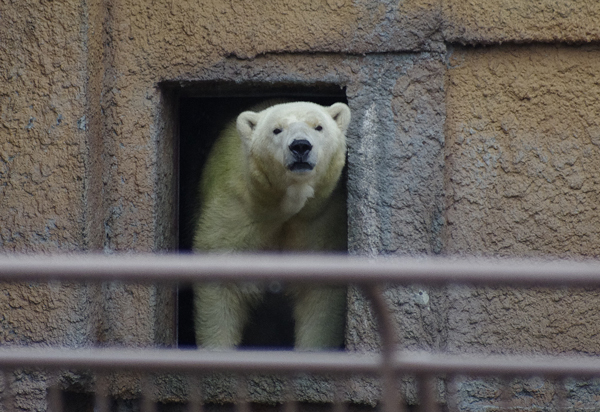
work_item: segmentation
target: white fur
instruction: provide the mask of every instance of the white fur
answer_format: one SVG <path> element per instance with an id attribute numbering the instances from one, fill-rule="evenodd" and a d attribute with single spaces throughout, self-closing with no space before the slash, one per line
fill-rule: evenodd
<path id="1" fill-rule="evenodd" d="M 204 170 L 200 189 L 203 200 L 195 232 L 194 247 L 196 251 L 218 250 L 227 252 L 248 251 L 305 251 L 344 250 L 346 243 L 345 200 L 338 183 L 345 160 L 346 143 L 345 134 L 350 118 L 350 111 L 346 105 L 339 103 L 326 107 L 304 102 L 278 104 L 258 112 L 251 111 L 240 113 L 234 127 L 226 129 L 215 144 Z M 202 347 L 230 347 L 240 344 L 242 330 L 247 320 L 249 310 L 260 301 L 263 291 L 258 285 L 210 284 L 195 285 L 195 313 L 197 342 Z M 343 340 L 345 293 L 343 288 L 292 286 L 287 291 L 294 304 L 296 348 L 337 347 Z M 314 166 L 311 170 L 291 167 L 299 161 L 289 148 L 294 140 L 304 140 L 313 145 L 303 162 Z"/>
<path id="2" fill-rule="evenodd" d="M 289 215 L 290 217 L 297 214 L 304 206 L 307 200 L 315 195 L 313 187 L 308 184 L 301 184 L 293 184 L 289 186 L 283 199 L 281 207 L 283 215 Z"/>

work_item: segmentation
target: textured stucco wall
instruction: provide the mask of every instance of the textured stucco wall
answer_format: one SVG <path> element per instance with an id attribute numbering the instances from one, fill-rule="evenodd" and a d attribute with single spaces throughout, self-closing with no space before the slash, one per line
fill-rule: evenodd
<path id="1" fill-rule="evenodd" d="M 105 241 L 104 196 L 107 170 L 110 166 L 106 159 L 106 110 L 110 104 L 104 100 L 107 70 L 111 67 L 104 47 L 107 10 L 102 2 L 61 1 L 57 2 L 0 2 L 0 250 L 4 252 L 67 252 L 103 249 Z M 124 286 L 116 284 L 100 286 L 69 284 L 25 284 L 3 285 L 0 300 L 0 343 L 7 345 L 52 345 L 78 347 L 97 342 L 145 345 L 172 342 L 174 317 L 164 315 L 174 311 L 172 291 L 158 291 L 153 287 Z M 8 383 L 14 392 L 14 403 L 22 410 L 46 410 L 46 374 L 18 371 Z M 131 384 L 127 382 L 115 390 L 122 392 L 128 390 Z"/>
<path id="2" fill-rule="evenodd" d="M 353 117 L 348 133 L 348 207 L 349 249 L 351 253 L 367 255 L 409 253 L 418 254 L 439 251 L 441 244 L 440 220 L 444 204 L 442 194 L 444 175 L 443 171 L 444 95 L 445 62 L 444 54 L 426 52 L 415 54 L 347 56 L 321 54 L 309 55 L 277 55 L 261 56 L 249 61 L 230 58 L 198 74 L 196 80 L 200 82 L 221 81 L 259 82 L 266 88 L 276 83 L 293 84 L 330 83 L 344 86 Z M 392 288 L 386 292 L 398 315 L 399 329 L 406 347 L 439 349 L 439 312 L 422 302 L 424 290 L 417 288 Z M 352 290 L 348 318 L 347 349 L 360 351 L 378 348 L 375 325 L 364 298 L 358 291 Z M 332 401 L 333 392 L 325 389 L 332 385 L 326 380 L 301 381 L 297 385 L 299 399 L 307 401 Z M 254 400 L 268 402 L 282 398 L 281 382 L 273 379 L 256 379 L 249 390 Z M 347 396 L 355 401 L 375 403 L 378 389 L 371 381 L 349 386 Z M 235 387 L 225 381 L 215 381 L 205 392 L 212 399 L 229 400 Z M 185 80 L 183 90 L 194 85 Z"/>
<path id="3" fill-rule="evenodd" d="M 177 246 L 177 178 L 176 174 L 178 91 L 159 86 L 211 82 L 312 85 L 319 81 L 344 86 L 354 116 L 349 134 L 348 181 L 349 251 L 358 254 L 442 254 L 587 258 L 597 256 L 600 125 L 597 45 L 580 45 L 600 40 L 600 3 L 596 1 L 540 0 L 533 1 L 387 0 L 311 0 L 244 3 L 209 0 L 203 2 L 114 0 L 28 2 L 0 0 L 0 250 L 4 252 L 150 252 L 172 250 Z M 595 291 L 428 289 L 417 286 L 389 289 L 386 294 L 397 318 L 402 346 L 463 352 L 597 352 Z M 79 346 L 96 342 L 141 345 L 173 343 L 173 291 L 119 284 L 88 286 L 66 285 L 12 285 L 1 288 L 1 343 Z M 351 290 L 347 345 L 351 350 L 372 350 L 378 347 L 373 320 L 359 291 Z M 459 386 L 459 397 L 467 409 L 484 410 L 497 400 L 490 382 L 467 382 Z M 44 375 L 21 374 L 23 408 L 43 410 Z M 377 389 L 368 382 L 349 386 L 348 398 L 372 403 Z M 540 402 L 553 393 L 550 385 L 525 383 Z M 115 380 L 116 393 L 136 394 L 135 380 Z M 312 385 L 305 388 L 306 399 L 326 400 Z M 269 382 L 255 396 L 269 399 Z M 573 383 L 573 397 L 587 391 Z M 463 44 L 488 46 L 463 48 Z"/>
<path id="4" fill-rule="evenodd" d="M 3 2 L 0 53 L 1 80 L 0 99 L 0 130 L 2 134 L 0 141 L 0 194 L 2 209 L 0 236 L 0 245 L 4 251 L 67 251 L 80 249 L 84 242 L 82 226 L 84 218 L 83 213 L 85 166 L 85 153 L 86 57 L 81 18 L 83 12 L 81 2 L 71 1 L 56 3 L 47 2 L 33 8 L 24 3 L 9 6 Z M 55 15 L 61 15 L 70 20 L 70 24 L 62 25 L 51 18 Z"/>
<path id="5" fill-rule="evenodd" d="M 445 235 L 445 253 L 461 252 L 500 255 L 531 256 L 549 254 L 563 257 L 598 256 L 600 213 L 597 206 L 600 199 L 598 157 L 600 153 L 599 128 L 599 87 L 598 82 L 600 50 L 596 47 L 570 47 L 544 46 L 518 47 L 505 46 L 491 50 L 454 50 L 450 56 L 449 83 L 447 98 L 446 194 L 447 208 Z"/>
<path id="6" fill-rule="evenodd" d="M 292 7 L 279 1 L 265 9 L 257 4 L 238 5 L 217 1 L 198 4 L 176 2 L 144 4 L 132 1 L 40 3 L 2 3 L 2 122 L 2 211 L 2 250 L 75 250 L 106 247 L 111 250 L 153 250 L 164 247 L 154 224 L 160 202 L 155 193 L 158 156 L 154 153 L 160 131 L 157 109 L 161 104 L 156 85 L 160 80 L 193 79 L 228 56 L 246 58 L 266 53 L 338 52 L 343 53 L 444 51 L 444 41 L 463 43 L 537 42 L 584 42 L 598 39 L 597 24 L 600 6 L 596 1 L 574 2 L 542 0 L 535 2 L 508 1 L 496 2 L 424 1 L 387 2 L 303 1 Z"/>
<path id="7" fill-rule="evenodd" d="M 474 44 L 499 44 L 509 42 L 527 43 L 532 42 L 555 42 L 582 43 L 600 40 L 600 6 L 596 0 L 534 0 L 530 1 L 510 0 L 487 1 L 483 0 L 468 1 L 460 0 L 443 0 L 443 39 L 451 43 Z"/>
<path id="8" fill-rule="evenodd" d="M 446 220 L 442 236 L 445 254 L 534 257 L 597 258 L 599 254 L 600 200 L 600 146 L 598 140 L 600 117 L 600 49 L 596 46 L 569 47 L 552 45 L 504 46 L 489 49 L 452 49 L 448 57 L 445 183 Z M 445 349 L 452 352 L 505 353 L 600 353 L 600 345 L 597 338 L 600 313 L 597 307 L 599 292 L 594 290 L 510 289 L 471 289 L 452 287 L 447 290 L 447 333 Z M 460 395 L 467 410 L 482 410 L 499 402 L 498 385 L 491 384 L 491 392 L 471 382 L 461 387 Z M 547 403 L 546 408 L 554 407 L 554 385 L 544 384 L 529 393 L 527 383 L 514 385 L 515 394 L 522 391 L 514 406 L 522 406 Z M 584 398 L 581 407 L 596 409 L 599 405 L 574 386 L 569 392 L 573 399 Z"/>
<path id="9" fill-rule="evenodd" d="M 490 50 L 455 49 L 449 57 L 446 135 L 446 223 L 443 236 L 446 253 L 472 255 L 589 258 L 599 256 L 600 198 L 600 145 L 598 139 L 600 116 L 600 51 L 597 47 L 505 46 Z M 476 348 L 494 351 L 522 350 L 599 352 L 595 325 L 600 314 L 595 305 L 599 294 L 589 291 L 521 291 L 489 290 L 472 292 L 456 289 L 449 295 L 456 312 L 449 315 L 449 349 L 462 351 Z M 477 328 L 457 328 L 462 322 L 477 324 Z"/>
<path id="10" fill-rule="evenodd" d="M 79 1 L 43 2 L 33 7 L 25 2 L 15 4 L 0 3 L 0 250 L 7 252 L 43 252 L 72 251 L 84 249 L 87 242 L 85 226 L 86 145 L 87 59 L 84 30 L 84 6 Z M 86 342 L 93 334 L 92 305 L 89 301 L 90 291 L 79 285 L 33 285 L 3 285 L 0 300 L 1 324 L 0 341 L 4 344 L 48 344 L 78 346 Z M 40 373 L 18 373 L 12 386 L 16 392 L 15 403 L 26 410 L 45 408 L 45 375 Z M 57 15 L 63 16 L 64 25 L 56 19 Z"/>
<path id="11" fill-rule="evenodd" d="M 104 247 L 108 250 L 156 250 L 174 246 L 176 240 L 168 238 L 167 228 L 159 223 L 169 212 L 156 189 L 161 167 L 155 147 L 169 137 L 161 134 L 156 108 L 161 106 L 161 95 L 156 85 L 161 81 L 231 78 L 235 81 L 256 80 L 241 74 L 232 76 L 218 71 L 227 58 L 250 59 L 237 70 L 252 66 L 252 58 L 263 53 L 358 53 L 403 50 L 443 50 L 439 29 L 440 4 L 433 2 L 410 1 L 399 4 L 389 1 L 374 5 L 369 2 L 337 1 L 307 1 L 295 3 L 293 8 L 285 2 L 270 3 L 268 9 L 259 4 L 249 3 L 244 6 L 218 1 L 208 1 L 201 4 L 186 2 L 160 2 L 149 4 L 132 1 L 109 2 L 106 26 L 106 66 L 102 99 L 103 107 L 105 139 L 103 155 L 105 163 L 103 181 L 105 236 Z M 264 81 L 274 81 L 272 76 Z M 298 65 L 303 60 L 298 56 Z"/>

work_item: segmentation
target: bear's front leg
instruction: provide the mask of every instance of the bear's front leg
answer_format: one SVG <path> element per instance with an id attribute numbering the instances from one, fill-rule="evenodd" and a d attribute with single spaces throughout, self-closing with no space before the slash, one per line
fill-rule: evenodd
<path id="1" fill-rule="evenodd" d="M 261 295 L 258 286 L 251 284 L 245 284 L 241 286 L 230 284 L 207 283 L 194 285 L 194 312 L 196 343 L 199 347 L 212 348 L 231 348 L 237 346 L 241 343 L 243 330 L 246 323 L 252 306 L 258 303 Z"/>
<path id="2" fill-rule="evenodd" d="M 343 345 L 346 307 L 346 288 L 342 287 L 295 287 L 293 293 L 295 301 L 294 309 L 295 327 L 295 348 L 303 350 L 312 349 L 339 348 Z"/>

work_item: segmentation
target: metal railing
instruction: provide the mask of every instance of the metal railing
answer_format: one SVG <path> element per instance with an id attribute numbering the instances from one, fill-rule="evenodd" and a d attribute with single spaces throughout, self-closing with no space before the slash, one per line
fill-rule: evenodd
<path id="1" fill-rule="evenodd" d="M 494 356 L 456 355 L 399 350 L 394 322 L 381 292 L 382 285 L 447 285 L 533 287 L 581 287 L 600 286 L 600 266 L 596 263 L 484 260 L 402 259 L 371 259 L 345 256 L 247 255 L 237 256 L 193 255 L 112 256 L 79 255 L 75 256 L 0 256 L 0 281 L 9 282 L 37 281 L 102 282 L 113 281 L 173 285 L 183 282 L 270 280 L 358 285 L 364 291 L 377 316 L 382 345 L 380 353 L 265 351 L 208 351 L 204 350 L 88 348 L 78 349 L 15 347 L 0 348 L 0 370 L 7 371 L 29 367 L 60 371 L 70 369 L 92 370 L 103 376 L 114 371 L 135 371 L 147 373 L 178 373 L 188 375 L 219 372 L 248 373 L 271 373 L 291 376 L 300 373 L 332 374 L 343 376 L 356 374 L 380 377 L 382 384 L 381 407 L 385 412 L 400 411 L 404 409 L 397 387 L 398 376 L 412 375 L 417 377 L 421 411 L 440 411 L 437 377 L 463 375 L 511 378 L 517 376 L 541 376 L 560 383 L 566 377 L 585 378 L 600 377 L 600 359 L 593 357 L 567 356 Z M 99 378 L 95 411 L 102 412 L 110 410 L 104 380 Z M 62 411 L 61 398 L 55 389 L 50 391 L 50 408 L 55 411 Z M 202 399 L 191 396 L 187 411 L 199 411 L 202 407 Z M 566 410 L 565 389 L 560 387 L 556 410 Z M 249 404 L 241 395 L 237 407 L 246 412 Z M 156 410 L 152 402 L 146 401 L 142 403 L 143 412 Z M 290 398 L 285 412 L 293 412 L 297 406 Z M 344 405 L 340 400 L 335 406 L 339 412 Z M 148 400 L 149 388 L 141 396 Z"/>

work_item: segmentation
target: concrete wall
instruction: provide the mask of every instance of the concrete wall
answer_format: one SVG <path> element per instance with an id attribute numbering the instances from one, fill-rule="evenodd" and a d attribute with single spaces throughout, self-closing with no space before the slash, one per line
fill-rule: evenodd
<path id="1" fill-rule="evenodd" d="M 365 0 L 312 0 L 263 2 L 90 0 L 0 2 L 0 249 L 4 252 L 151 252 L 175 250 L 178 230 L 177 187 L 178 98 L 199 93 L 196 84 L 259 85 L 265 89 L 286 86 L 318 88 L 318 83 L 344 87 L 353 115 L 349 136 L 348 194 L 349 252 L 370 255 L 383 254 L 595 258 L 599 241 L 600 69 L 600 4 L 593 0 L 482 1 L 438 0 L 371 1 Z M 404 346 L 462 352 L 598 352 L 596 291 L 429 289 L 416 287 L 391 289 L 386 293 L 397 316 Z M 7 344 L 51 344 L 75 347 L 97 342 L 133 345 L 174 344 L 173 292 L 150 287 L 113 284 L 94 287 L 75 285 L 7 285 L 0 296 L 0 340 Z M 355 350 L 376 349 L 372 318 L 359 291 L 351 291 L 346 347 Z M 463 410 L 481 410 L 497 402 L 497 392 L 481 389 L 490 383 L 462 382 L 458 390 Z M 365 383 L 348 396 L 370 403 L 376 390 Z M 46 378 L 26 375 L 32 387 Z M 536 392 L 552 397 L 552 386 Z M 118 392 L 136 392 L 125 384 Z M 36 409 L 45 408 L 41 394 Z"/>

